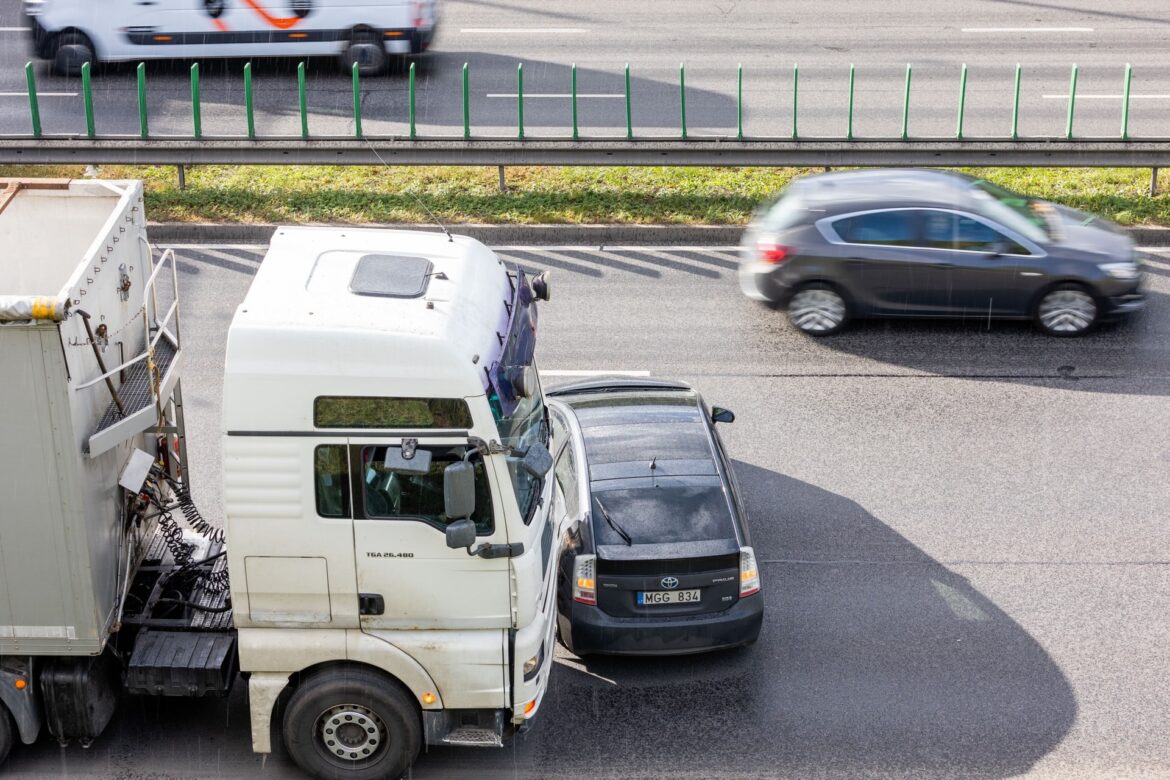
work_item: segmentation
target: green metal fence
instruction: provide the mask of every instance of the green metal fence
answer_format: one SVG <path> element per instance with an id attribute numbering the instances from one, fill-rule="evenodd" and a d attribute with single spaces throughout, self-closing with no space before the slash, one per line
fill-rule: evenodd
<path id="1" fill-rule="evenodd" d="M 34 65 L 30 62 L 25 65 L 28 106 L 33 138 L 44 138 Z M 80 71 L 86 138 L 97 139 L 91 70 L 87 62 Z M 256 140 L 255 97 L 251 63 L 246 63 L 242 70 L 246 137 Z M 203 139 L 199 63 L 190 67 L 192 138 Z M 846 124 L 840 140 L 853 141 L 859 139 L 855 134 L 856 67 L 849 64 L 846 100 Z M 150 138 L 145 63 L 137 65 L 137 99 L 140 138 Z M 904 140 L 938 140 L 928 136 L 913 136 L 910 131 L 912 68 L 906 66 L 899 139 Z M 301 138 L 310 139 L 309 114 L 307 103 L 305 65 L 302 61 L 297 67 L 297 94 Z M 969 66 L 962 64 L 959 74 L 955 139 L 964 141 Z M 362 86 L 357 64 L 352 69 L 352 110 L 354 139 L 363 139 Z M 470 85 L 470 63 L 462 65 L 462 138 L 473 139 Z M 735 71 L 735 140 L 746 140 L 744 132 L 744 69 L 741 63 Z M 1132 68 L 1128 63 L 1124 68 L 1119 140 L 1130 141 L 1129 126 Z M 1077 93 L 1078 67 L 1074 64 L 1071 69 L 1064 133 L 1051 138 L 1074 139 L 1074 122 Z M 678 71 L 679 139 L 688 140 L 686 67 L 681 63 Z M 1020 93 L 1023 71 L 1018 63 L 1015 67 L 1011 108 L 1010 140 L 1019 140 Z M 410 139 L 417 139 L 416 82 L 415 66 L 409 65 L 407 121 Z M 571 125 L 567 135 L 574 140 L 581 140 L 578 106 L 577 68 L 574 64 L 570 70 Z M 524 67 L 521 62 L 517 67 L 516 139 L 525 140 Z M 800 70 L 794 64 L 791 79 L 792 117 L 791 140 L 803 140 L 799 127 Z M 626 64 L 624 70 L 624 102 L 627 139 L 635 139 L 635 133 L 630 66 Z M 662 137 L 643 135 L 639 138 Z"/>

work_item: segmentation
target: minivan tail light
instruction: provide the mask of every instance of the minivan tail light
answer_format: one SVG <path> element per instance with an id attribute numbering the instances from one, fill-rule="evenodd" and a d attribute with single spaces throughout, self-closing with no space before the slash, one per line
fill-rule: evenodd
<path id="1" fill-rule="evenodd" d="M 740 551 L 740 597 L 747 597 L 760 591 L 760 579 L 753 548 L 749 547 L 742 547 Z"/>
<path id="2" fill-rule="evenodd" d="M 591 555 L 577 555 L 574 562 L 572 595 L 574 600 L 583 604 L 596 605 L 596 556 Z"/>

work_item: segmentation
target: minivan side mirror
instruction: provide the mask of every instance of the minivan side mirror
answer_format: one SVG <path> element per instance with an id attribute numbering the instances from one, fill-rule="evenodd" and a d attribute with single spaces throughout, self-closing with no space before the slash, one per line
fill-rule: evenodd
<path id="1" fill-rule="evenodd" d="M 444 490 L 444 514 L 451 519 L 469 518 L 474 514 L 476 501 L 474 466 L 467 461 L 458 461 L 448 465 L 444 470 L 443 480 Z M 448 526 L 448 541 L 450 541 L 450 526 Z M 472 542 L 474 542 L 474 524 L 472 524 L 473 535 Z"/>
<path id="2" fill-rule="evenodd" d="M 452 549 L 469 548 L 476 542 L 476 528 L 474 522 L 469 518 L 464 518 L 451 523 L 445 528 L 446 542 L 447 546 Z"/>
<path id="3" fill-rule="evenodd" d="M 735 420 L 735 414 L 729 409 L 716 406 L 712 408 L 711 415 L 711 419 L 713 423 L 733 423 Z"/>

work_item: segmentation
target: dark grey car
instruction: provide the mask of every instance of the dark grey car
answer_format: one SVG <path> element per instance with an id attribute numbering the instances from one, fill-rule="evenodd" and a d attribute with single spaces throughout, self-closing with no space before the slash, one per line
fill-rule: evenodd
<path id="1" fill-rule="evenodd" d="M 1132 240 L 1113 224 L 1083 212 L 1018 195 L 989 182 L 953 172 L 926 170 L 864 170 L 817 175 L 795 180 L 780 197 L 760 210 L 741 242 L 740 284 L 746 296 L 788 308 L 791 321 L 810 335 L 829 335 L 842 329 L 851 317 L 891 316 L 1031 319 L 1047 334 L 1062 336 L 1082 335 L 1099 322 L 1139 310 L 1144 305 L 1140 265 Z"/>
<path id="2" fill-rule="evenodd" d="M 753 643 L 759 634 L 763 617 L 760 577 L 734 475 L 714 424 L 735 419 L 728 409 L 708 409 L 697 392 L 685 383 L 644 379 L 602 379 L 576 383 L 549 391 L 552 427 L 577 429 L 579 436 L 554 436 L 554 440 L 584 442 L 580 449 L 568 444 L 556 454 L 557 501 L 563 500 L 574 523 L 560 561 L 558 597 L 558 626 L 561 640 L 573 653 L 660 655 L 702 652 Z"/>

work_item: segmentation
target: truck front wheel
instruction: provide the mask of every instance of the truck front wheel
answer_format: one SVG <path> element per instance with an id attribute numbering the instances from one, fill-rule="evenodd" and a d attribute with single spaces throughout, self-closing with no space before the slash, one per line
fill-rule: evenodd
<path id="1" fill-rule="evenodd" d="M 348 668 L 322 671 L 309 676 L 292 694 L 282 723 L 285 746 L 297 764 L 313 777 L 364 780 L 400 777 L 416 759 L 421 747 L 422 731 L 418 707 L 405 691 L 378 673 L 365 669 Z"/>
<path id="2" fill-rule="evenodd" d="M 15 730 L 12 720 L 9 713 L 4 705 L 0 702 L 0 764 L 3 764 L 15 742 L 16 737 Z"/>

